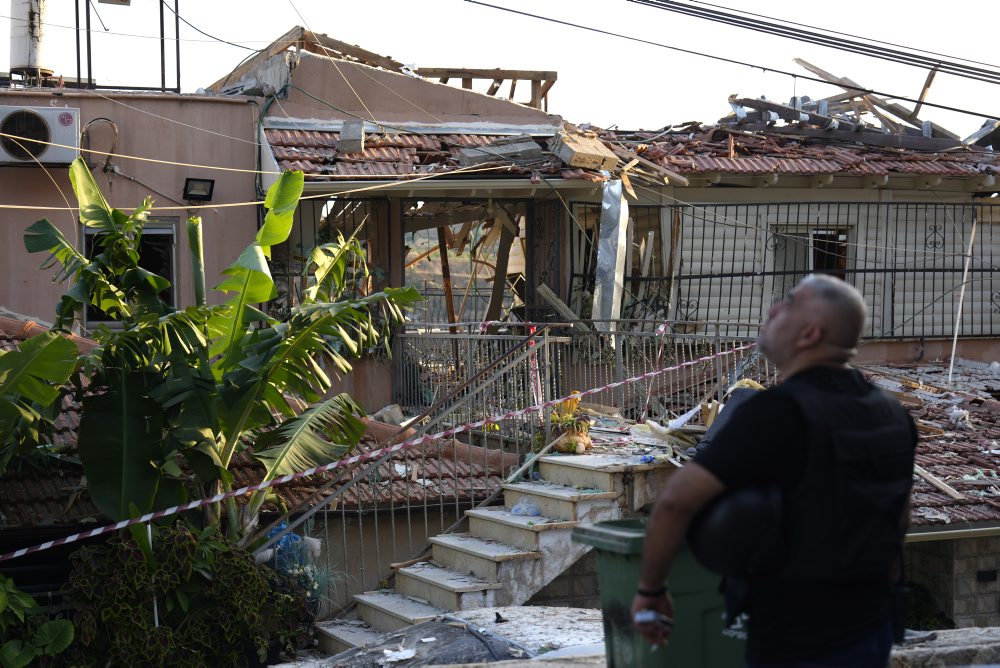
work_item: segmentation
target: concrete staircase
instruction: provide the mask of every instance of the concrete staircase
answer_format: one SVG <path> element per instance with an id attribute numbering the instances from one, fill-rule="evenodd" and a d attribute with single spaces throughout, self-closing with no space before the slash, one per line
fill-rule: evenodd
<path id="1" fill-rule="evenodd" d="M 650 502 L 673 468 L 665 464 L 640 464 L 635 456 L 614 455 L 548 456 L 539 458 L 540 479 L 503 485 L 504 505 L 468 510 L 469 532 L 431 537 L 431 559 L 395 568 L 395 590 L 368 592 L 355 596 L 358 619 L 329 621 L 317 626 L 321 648 L 332 654 L 373 641 L 378 635 L 445 614 L 476 608 L 521 605 L 585 554 L 591 548 L 571 542 L 571 531 L 576 525 L 620 518 Z M 540 508 L 540 516 L 515 515 L 510 510 L 522 500 L 530 500 Z"/>

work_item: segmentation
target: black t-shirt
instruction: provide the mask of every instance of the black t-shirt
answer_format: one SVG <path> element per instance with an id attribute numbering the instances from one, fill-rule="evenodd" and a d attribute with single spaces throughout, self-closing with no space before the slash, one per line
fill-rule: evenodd
<path id="1" fill-rule="evenodd" d="M 748 658 L 755 661 L 787 661 L 821 655 L 863 636 L 888 620 L 890 613 L 890 584 L 888 580 L 849 582 L 833 582 L 818 572 L 814 583 L 788 582 L 775 577 L 757 576 L 750 580 Z M 806 463 L 808 426 L 799 406 L 788 396 L 778 392 L 763 391 L 735 407 L 727 422 L 694 460 L 712 473 L 729 489 L 762 484 L 775 484 L 787 496 L 803 476 Z M 857 371 L 830 367 L 815 367 L 796 374 L 795 380 L 852 394 L 864 393 L 868 388 Z"/>

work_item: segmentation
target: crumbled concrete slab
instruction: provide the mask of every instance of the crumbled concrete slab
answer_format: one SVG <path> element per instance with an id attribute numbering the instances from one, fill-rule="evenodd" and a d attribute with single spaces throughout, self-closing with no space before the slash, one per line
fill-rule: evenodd
<path id="1" fill-rule="evenodd" d="M 573 646 L 592 645 L 605 642 L 601 609 L 531 606 L 514 606 L 509 607 L 485 608 L 457 612 L 453 614 L 468 622 L 519 644 L 542 656 L 547 652 Z M 496 618 L 497 613 L 507 622 L 497 623 Z"/>
<path id="2" fill-rule="evenodd" d="M 933 639 L 918 643 L 894 647 L 890 662 L 890 668 L 941 668 L 955 666 L 979 666 L 993 664 L 1000 664 L 1000 628 L 968 628 L 936 631 Z"/>

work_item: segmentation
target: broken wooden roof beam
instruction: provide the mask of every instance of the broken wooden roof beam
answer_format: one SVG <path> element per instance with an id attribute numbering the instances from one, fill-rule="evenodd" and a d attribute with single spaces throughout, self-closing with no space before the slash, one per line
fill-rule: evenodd
<path id="1" fill-rule="evenodd" d="M 863 129 L 862 125 L 812 111 L 805 106 L 794 107 L 760 99 L 738 98 L 731 101 L 733 104 L 758 110 L 772 112 L 787 122 L 802 122 L 818 126 L 824 129 L 854 131 Z"/>
<path id="2" fill-rule="evenodd" d="M 845 77 L 838 77 L 800 58 L 794 58 L 797 64 L 830 83 L 844 88 L 846 93 L 850 98 L 861 97 L 868 99 L 871 103 L 919 129 L 923 130 L 927 122 L 932 137 L 946 138 L 956 140 L 960 139 L 956 134 L 939 125 L 929 121 L 925 121 L 917 117 L 914 111 L 896 103 L 892 103 L 871 93 L 869 89 Z M 926 90 L 933 78 L 929 77 L 921 93 L 921 100 L 926 97 Z M 841 95 L 833 98 L 825 98 L 829 101 L 844 99 Z"/>

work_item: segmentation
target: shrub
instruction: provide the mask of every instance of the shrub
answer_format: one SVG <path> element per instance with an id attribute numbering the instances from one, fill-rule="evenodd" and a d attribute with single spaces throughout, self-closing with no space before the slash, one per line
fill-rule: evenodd
<path id="1" fill-rule="evenodd" d="M 73 554 L 68 593 L 74 608 L 79 640 L 71 648 L 73 661 L 81 665 L 212 666 L 260 666 L 275 649 L 294 653 L 309 640 L 312 618 L 303 592 L 267 566 L 257 564 L 251 555 L 210 527 L 199 532 L 180 524 L 156 529 L 152 544 L 145 540 L 144 529 L 132 536 L 123 534 L 111 539 L 106 546 L 86 547 Z"/>
<path id="2" fill-rule="evenodd" d="M 37 659 L 40 665 L 52 665 L 52 658 L 63 652 L 72 641 L 74 633 L 73 625 L 66 619 L 51 620 L 42 614 L 33 598 L 16 588 L 12 580 L 0 574 L 0 667 L 5 668 L 19 668 L 30 665 Z"/>

